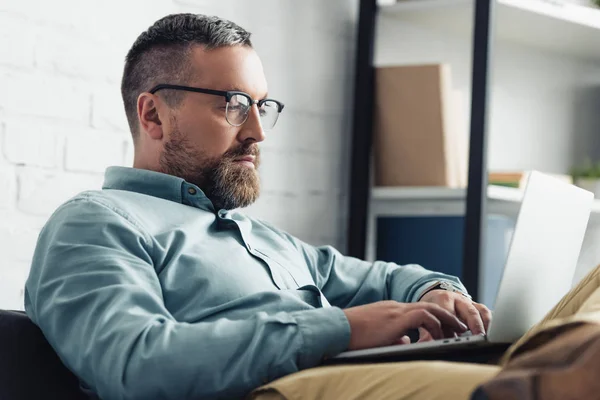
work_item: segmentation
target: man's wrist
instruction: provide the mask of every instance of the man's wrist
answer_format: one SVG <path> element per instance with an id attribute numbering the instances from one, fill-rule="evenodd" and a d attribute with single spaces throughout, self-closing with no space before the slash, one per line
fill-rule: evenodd
<path id="1" fill-rule="evenodd" d="M 472 300 L 472 297 L 468 293 L 462 290 L 450 282 L 446 281 L 436 281 L 426 288 L 423 292 L 419 298 L 419 302 L 427 294 L 435 290 L 441 290 L 458 293 Z"/>

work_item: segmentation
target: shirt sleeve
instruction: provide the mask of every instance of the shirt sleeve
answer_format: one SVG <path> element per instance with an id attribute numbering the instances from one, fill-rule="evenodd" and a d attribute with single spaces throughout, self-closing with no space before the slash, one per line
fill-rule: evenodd
<path id="1" fill-rule="evenodd" d="M 336 354 L 346 349 L 349 341 L 350 329 L 343 311 L 336 307 L 292 312 L 258 313 L 243 320 L 221 319 L 209 322 L 187 323 L 177 321 L 165 306 L 158 276 L 160 266 L 153 265 L 152 242 L 143 229 L 126 215 L 109 205 L 90 199 L 76 199 L 59 208 L 40 233 L 29 278 L 26 285 L 25 304 L 28 315 L 40 328 L 65 365 L 102 399 L 128 399 L 241 398 L 251 390 L 267 382 L 302 369 L 318 365 L 325 356 Z"/>
<path id="2" fill-rule="evenodd" d="M 372 263 L 345 256 L 331 246 L 316 247 L 305 243 L 298 239 L 284 232 L 277 231 L 288 240 L 303 254 L 310 269 L 311 274 L 317 285 L 331 304 L 341 308 L 351 307 L 384 300 L 395 300 L 399 302 L 417 302 L 428 289 L 436 282 L 447 281 L 460 291 L 466 294 L 467 290 L 457 277 L 428 270 L 419 265 L 414 264 L 404 265 L 379 261 Z"/>

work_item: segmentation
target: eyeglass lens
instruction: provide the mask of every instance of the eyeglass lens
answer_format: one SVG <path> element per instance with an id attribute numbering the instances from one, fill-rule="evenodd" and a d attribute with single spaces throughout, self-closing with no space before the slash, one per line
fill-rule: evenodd
<path id="1" fill-rule="evenodd" d="M 249 99 L 245 96 L 238 94 L 232 96 L 226 107 L 226 118 L 229 123 L 234 126 L 240 126 L 247 120 L 251 107 Z M 279 115 L 279 111 L 277 103 L 273 101 L 265 101 L 259 109 L 259 113 L 263 129 L 267 130 L 273 128 L 277 121 Z"/>

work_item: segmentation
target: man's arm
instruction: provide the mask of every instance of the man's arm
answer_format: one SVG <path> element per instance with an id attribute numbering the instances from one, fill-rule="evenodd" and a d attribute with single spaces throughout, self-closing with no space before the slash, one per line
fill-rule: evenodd
<path id="1" fill-rule="evenodd" d="M 403 303 L 412 303 L 423 301 L 435 304 L 457 316 L 466 324 L 473 334 L 485 333 L 491 320 L 491 311 L 484 305 L 473 302 L 467 294 L 466 290 L 458 278 L 448 275 L 427 270 L 418 265 L 400 265 L 378 261 L 371 263 L 344 256 L 330 246 L 316 247 L 309 245 L 290 235 L 271 227 L 295 246 L 304 256 L 317 285 L 331 304 L 344 309 L 386 300 L 393 300 Z M 435 337 L 421 327 L 421 340 L 429 340 Z M 435 290 L 446 283 L 456 291 L 455 293 L 444 290 Z"/>
<path id="2" fill-rule="evenodd" d="M 416 302 L 420 300 L 421 296 L 437 282 L 447 281 L 459 290 L 466 294 L 466 290 L 458 278 L 448 275 L 427 270 L 418 265 L 400 265 L 378 261 L 372 263 L 349 257 L 344 256 L 330 246 L 316 247 L 309 245 L 286 233 L 271 227 L 293 244 L 304 256 L 310 269 L 311 274 L 316 284 L 331 304 L 341 308 L 352 307 L 385 300 L 393 300 L 405 303 Z"/>
<path id="3" fill-rule="evenodd" d="M 247 320 L 222 319 L 212 322 L 187 323 L 176 321 L 164 305 L 160 284 L 152 260 L 152 241 L 132 219 L 107 205 L 87 199 L 77 199 L 60 208 L 53 216 L 40 235 L 26 289 L 26 309 L 28 314 L 40 327 L 65 364 L 102 398 L 119 399 L 144 399 L 161 397 L 167 399 L 222 397 L 241 397 L 250 390 L 278 377 L 319 364 L 327 352 L 334 354 L 346 349 L 350 339 L 350 329 L 344 313 L 339 308 L 319 309 L 287 313 L 249 315 Z"/>

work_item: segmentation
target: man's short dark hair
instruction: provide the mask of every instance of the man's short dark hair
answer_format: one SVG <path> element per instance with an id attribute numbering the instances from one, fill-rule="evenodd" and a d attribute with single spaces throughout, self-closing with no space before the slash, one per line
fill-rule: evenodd
<path id="1" fill-rule="evenodd" d="M 169 15 L 157 21 L 138 37 L 127 54 L 121 86 L 121 91 L 129 126 L 134 139 L 138 136 L 137 99 L 140 93 L 150 90 L 154 85 L 161 83 L 186 84 L 190 74 L 190 67 L 189 56 L 194 45 L 202 45 L 207 49 L 213 49 L 227 46 L 240 45 L 252 47 L 250 39 L 251 33 L 232 22 L 218 17 L 195 14 L 186 13 Z M 163 97 L 169 106 L 176 107 L 181 100 L 184 93 L 176 91 L 164 91 Z"/>

